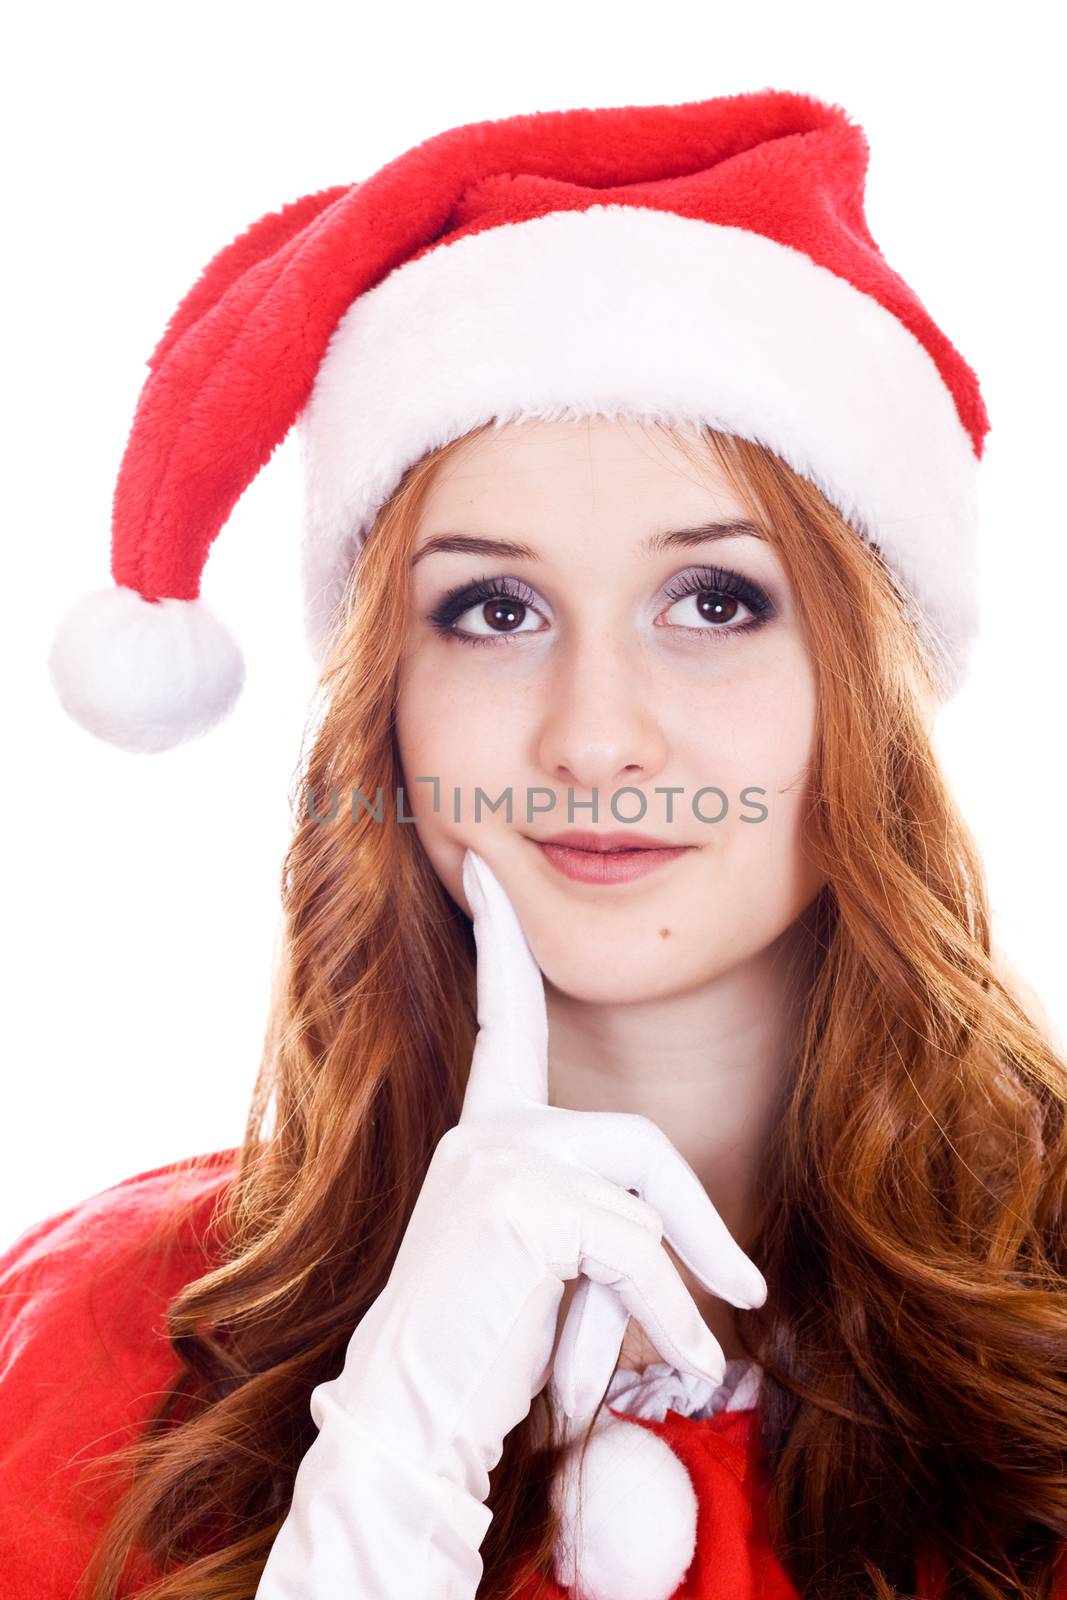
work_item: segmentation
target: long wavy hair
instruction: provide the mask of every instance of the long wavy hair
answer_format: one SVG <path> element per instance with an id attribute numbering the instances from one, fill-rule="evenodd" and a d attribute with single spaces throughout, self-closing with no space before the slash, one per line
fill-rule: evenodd
<path id="1" fill-rule="evenodd" d="M 763 1222 L 746 1246 L 770 1284 L 765 1306 L 736 1316 L 740 1338 L 764 1369 L 758 1427 L 770 1484 L 769 1521 L 778 1557 L 802 1596 L 888 1599 L 915 1593 L 917 1550 L 936 1551 L 957 1598 L 1047 1600 L 1067 1527 L 1067 1064 L 1048 1020 L 991 948 L 990 914 L 979 854 L 930 747 L 934 699 L 928 662 L 886 564 L 814 487 L 763 446 L 710 430 L 688 436 L 658 421 L 650 425 L 721 468 L 781 557 L 794 587 L 818 674 L 816 753 L 810 776 L 805 842 L 827 878 L 808 914 L 815 952 L 780 1121 L 762 1162 Z M 84 1578 L 84 1600 L 118 1600 L 131 1560 L 149 1561 L 148 1600 L 250 1600 L 288 1506 L 297 1465 L 314 1438 L 309 1393 L 341 1368 L 349 1335 L 385 1284 L 436 1143 L 458 1118 L 476 1030 L 474 934 L 392 801 L 404 783 L 392 726 L 398 668 L 409 620 L 409 562 L 426 488 L 461 440 L 420 459 L 381 510 L 354 571 L 295 769 L 271 1015 L 237 1174 L 221 1195 L 211 1231 L 217 1265 L 175 1297 L 167 1315 L 179 1376 L 123 1459 L 134 1471 Z M 492 1477 L 479 1600 L 505 1600 L 531 1570 L 549 1576 L 557 1529 L 549 1490 L 563 1450 L 545 1391 L 509 1436 Z M 384 807 L 321 825 L 333 794 L 347 807 L 354 786 Z"/>

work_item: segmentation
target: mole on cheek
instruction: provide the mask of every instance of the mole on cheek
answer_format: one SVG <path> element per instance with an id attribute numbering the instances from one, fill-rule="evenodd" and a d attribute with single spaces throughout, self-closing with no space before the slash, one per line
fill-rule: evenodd
<path id="1" fill-rule="evenodd" d="M 668 928 L 661 928 L 658 933 L 663 940 L 670 937 L 671 930 Z"/>

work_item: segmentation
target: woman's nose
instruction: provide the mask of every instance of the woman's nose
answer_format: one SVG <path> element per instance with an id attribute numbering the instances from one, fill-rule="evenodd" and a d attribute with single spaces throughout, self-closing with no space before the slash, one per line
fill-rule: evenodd
<path id="1" fill-rule="evenodd" d="M 653 692 L 648 667 L 632 635 L 601 627 L 571 638 L 554 655 L 549 668 L 539 735 L 538 757 L 543 770 L 552 780 L 581 790 L 598 789 L 598 823 L 612 820 L 609 804 L 612 790 L 622 785 L 640 785 L 657 776 L 669 756 L 664 728 L 654 709 L 663 690 Z"/>

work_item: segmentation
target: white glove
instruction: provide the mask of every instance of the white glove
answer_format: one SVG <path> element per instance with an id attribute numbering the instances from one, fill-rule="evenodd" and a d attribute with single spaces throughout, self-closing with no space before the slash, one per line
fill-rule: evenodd
<path id="1" fill-rule="evenodd" d="M 743 1308 L 764 1303 L 766 1281 L 732 1238 L 693 1171 L 654 1122 L 636 1114 L 576 1112 L 548 1105 L 546 1013 L 542 978 L 507 895 L 484 861 L 468 849 L 462 869 L 476 937 L 478 1031 L 460 1121 L 439 1140 L 385 1286 L 352 1335 L 341 1375 L 314 1388 L 310 1410 L 320 1432 L 298 1468 L 290 1511 L 271 1549 L 256 1600 L 473 1600 L 484 1568 L 478 1551 L 493 1515 L 483 1503 L 506 1436 L 523 1419 L 550 1376 L 564 1282 L 584 1273 L 568 1312 L 554 1366 L 555 1401 L 570 1417 L 586 1419 L 600 1402 L 618 1357 L 629 1315 L 636 1317 L 663 1356 L 682 1370 L 721 1381 L 726 1360 L 661 1242 L 664 1233 L 681 1260 L 710 1291 Z"/>

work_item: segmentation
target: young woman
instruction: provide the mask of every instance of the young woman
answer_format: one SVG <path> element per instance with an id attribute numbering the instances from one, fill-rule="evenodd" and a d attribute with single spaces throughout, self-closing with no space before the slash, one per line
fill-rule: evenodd
<path id="1" fill-rule="evenodd" d="M 930 748 L 932 718 L 961 683 L 974 618 L 974 477 L 987 425 L 974 375 L 878 251 L 862 217 L 865 140 L 839 108 L 768 90 L 682 106 L 554 113 L 450 130 L 351 189 L 322 192 L 261 220 L 212 261 L 157 347 L 119 478 L 110 589 L 66 618 L 51 663 L 66 707 L 97 735 L 146 751 L 204 732 L 232 706 L 242 678 L 238 648 L 197 598 L 205 553 L 241 490 L 298 416 L 308 472 L 307 607 L 322 674 L 283 881 L 284 938 L 262 1070 L 243 1146 L 136 1177 L 29 1232 L 6 1256 L 0 1423 L 8 1465 L 0 1517 L 6 1595 L 181 1600 L 594 1596 L 602 1600 L 1067 1596 L 1067 1066 L 1040 1015 L 994 958 L 981 862 Z"/>

